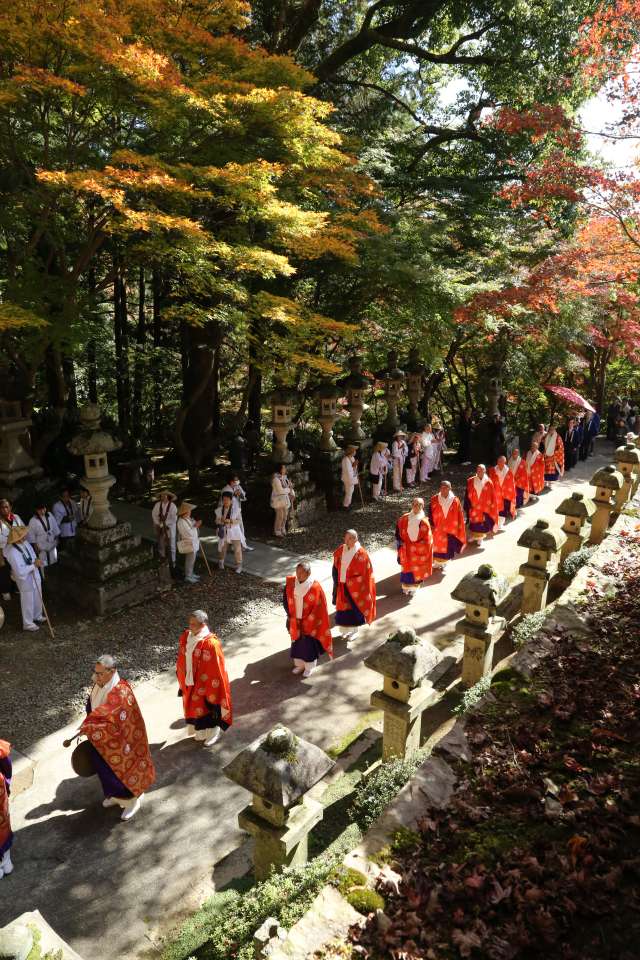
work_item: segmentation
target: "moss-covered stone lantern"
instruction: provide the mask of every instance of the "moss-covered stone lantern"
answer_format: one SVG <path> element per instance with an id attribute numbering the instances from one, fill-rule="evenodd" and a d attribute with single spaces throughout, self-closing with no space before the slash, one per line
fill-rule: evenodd
<path id="1" fill-rule="evenodd" d="M 518 541 L 518 545 L 528 548 L 528 560 L 520 566 L 519 573 L 524 577 L 522 604 L 521 609 L 523 614 L 533 613 L 543 610 L 546 604 L 548 585 L 552 574 L 557 567 L 561 549 L 566 541 L 566 534 L 561 530 L 552 528 L 548 520 L 540 519 L 524 531 Z"/>
<path id="2" fill-rule="evenodd" d="M 321 426 L 322 434 L 319 447 L 321 451 L 331 452 L 337 449 L 337 445 L 333 436 L 333 427 L 339 415 L 338 406 L 338 399 L 341 392 L 337 385 L 329 381 L 323 381 L 314 391 L 318 404 L 318 420 Z"/>
<path id="3" fill-rule="evenodd" d="M 346 439 L 353 442 L 365 439 L 365 434 L 361 426 L 361 421 L 365 406 L 364 399 L 366 392 L 371 386 L 370 380 L 362 373 L 360 357 L 352 356 L 348 360 L 350 372 L 348 376 L 339 382 L 346 396 L 347 404 L 346 404 L 350 419 L 350 424 L 347 429 Z"/>
<path id="4" fill-rule="evenodd" d="M 304 795 L 330 771 L 334 763 L 320 748 L 296 736 L 285 726 L 276 726 L 267 734 L 261 736 L 239 753 L 223 770 L 227 777 L 253 794 L 252 804 L 239 813 L 239 826 L 255 837 L 254 862 L 256 880 L 266 879 L 272 871 L 306 862 L 308 850 L 308 833 L 323 818 L 322 804 Z"/>
<path id="5" fill-rule="evenodd" d="M 506 627 L 505 617 L 496 616 L 498 607 L 509 591 L 508 581 L 487 564 L 482 564 L 475 573 L 470 573 L 463 577 L 451 594 L 452 598 L 465 604 L 465 618 L 456 624 L 456 630 L 462 633 L 464 638 L 464 647 L 462 669 L 462 685 L 467 688 L 471 687 L 483 677 L 491 672 L 494 644 Z"/>
<path id="6" fill-rule="evenodd" d="M 614 455 L 616 468 L 623 477 L 623 486 L 616 492 L 615 507 L 616 512 L 620 512 L 628 501 L 633 495 L 636 482 L 638 466 L 640 465 L 640 452 L 634 445 L 628 443 L 617 448 Z"/>
<path id="7" fill-rule="evenodd" d="M 614 497 L 624 484 L 624 478 L 612 463 L 598 470 L 592 477 L 590 482 L 596 489 L 594 500 L 596 511 L 591 524 L 591 533 L 589 541 L 592 544 L 599 544 L 604 538 L 608 530 L 611 514 L 615 506 Z"/>
<path id="8" fill-rule="evenodd" d="M 122 447 L 122 443 L 101 428 L 101 412 L 98 405 L 89 403 L 80 408 L 80 431 L 67 445 L 67 449 L 74 455 L 83 457 L 85 474 L 81 481 L 82 485 L 88 490 L 92 498 L 92 509 L 87 525 L 91 530 L 105 530 L 116 526 L 117 520 L 111 511 L 108 496 L 110 489 L 116 480 L 109 472 L 107 454 Z"/>
<path id="9" fill-rule="evenodd" d="M 384 676 L 383 689 L 372 693 L 371 705 L 384 712 L 383 743 L 383 762 L 398 757 L 403 758 L 419 749 L 422 712 L 438 697 L 428 677 L 444 657 L 432 644 L 420 640 L 413 629 L 399 630 L 364 660 L 365 666 Z"/>
<path id="10" fill-rule="evenodd" d="M 387 415 L 383 425 L 385 429 L 390 432 L 398 428 L 400 423 L 397 411 L 398 405 L 405 380 L 405 372 L 398 367 L 398 357 L 395 351 L 388 352 L 388 362 L 387 369 L 383 372 L 382 377 L 387 408 Z"/>
<path id="11" fill-rule="evenodd" d="M 295 392 L 280 386 L 269 395 L 272 417 L 271 427 L 274 435 L 272 452 L 271 456 L 273 461 L 277 463 L 291 463 L 294 457 L 288 447 L 286 439 L 293 423 L 295 396 Z"/>
<path id="12" fill-rule="evenodd" d="M 566 541 L 562 546 L 560 558 L 561 562 L 570 554 L 581 549 L 588 532 L 587 527 L 596 511 L 596 507 L 591 500 L 585 498 L 582 493 L 576 491 L 563 501 L 556 510 L 557 514 L 564 517 L 562 529 L 566 536 Z"/>

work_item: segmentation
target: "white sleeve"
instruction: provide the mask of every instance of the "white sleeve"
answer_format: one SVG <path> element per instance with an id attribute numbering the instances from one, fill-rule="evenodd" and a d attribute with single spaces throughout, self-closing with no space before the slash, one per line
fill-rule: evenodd
<path id="1" fill-rule="evenodd" d="M 27 539 L 32 545 L 37 546 L 38 540 L 38 533 L 37 526 L 38 522 L 36 518 L 32 518 L 29 522 L 27 529 L 28 530 Z"/>
<path id="2" fill-rule="evenodd" d="M 65 512 L 63 506 L 57 501 L 52 508 L 52 513 L 56 520 L 59 526 L 63 517 Z"/>
<path id="3" fill-rule="evenodd" d="M 158 500 L 154 505 L 152 509 L 152 521 L 154 525 L 159 525 L 159 507 L 160 503 Z"/>
<path id="4" fill-rule="evenodd" d="M 60 529 L 57 520 L 52 514 L 50 517 L 50 527 L 52 535 L 56 538 L 60 536 Z"/>

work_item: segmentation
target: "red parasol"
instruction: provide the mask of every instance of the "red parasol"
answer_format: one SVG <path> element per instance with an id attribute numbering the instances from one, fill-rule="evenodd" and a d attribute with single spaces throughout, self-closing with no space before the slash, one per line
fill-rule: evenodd
<path id="1" fill-rule="evenodd" d="M 545 388 L 555 395 L 571 404 L 592 412 L 596 412 L 594 407 L 578 393 L 574 390 L 568 387 L 551 385 L 545 385 Z"/>

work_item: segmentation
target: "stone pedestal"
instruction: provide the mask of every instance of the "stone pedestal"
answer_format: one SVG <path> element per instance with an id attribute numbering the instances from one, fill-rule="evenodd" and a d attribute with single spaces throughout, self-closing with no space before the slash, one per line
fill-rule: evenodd
<path id="1" fill-rule="evenodd" d="M 464 647 L 461 683 L 466 688 L 472 687 L 483 677 L 491 672 L 495 642 L 505 630 L 506 620 L 502 617 L 496 616 L 497 608 L 508 592 L 508 582 L 504 577 L 498 576 L 489 565 L 484 564 L 479 567 L 477 572 L 465 575 L 451 594 L 452 598 L 465 603 L 465 618 L 456 624 L 456 630 L 464 635 Z"/>
<path id="2" fill-rule="evenodd" d="M 566 537 L 566 541 L 562 547 L 560 557 L 561 562 L 572 553 L 580 550 L 588 534 L 587 526 L 590 522 L 596 509 L 592 501 L 585 499 L 583 494 L 575 491 L 571 496 L 564 500 L 556 510 L 557 514 L 564 517 L 562 529 Z"/>
<path id="3" fill-rule="evenodd" d="M 18 490 L 17 481 L 42 476 L 43 470 L 35 462 L 23 445 L 23 439 L 32 423 L 30 418 L 23 416 L 22 405 L 19 401 L 0 401 L 0 492 L 2 496 L 15 497 Z"/>
<path id="4" fill-rule="evenodd" d="M 561 549 L 567 540 L 564 532 L 552 529 L 548 521 L 540 519 L 531 527 L 524 531 L 518 541 L 519 546 L 527 547 L 529 551 L 527 563 L 520 565 L 519 572 L 524 577 L 522 605 L 521 609 L 523 614 L 533 613 L 543 610 L 546 605 L 548 585 L 552 575 L 557 568 Z"/>
<path id="5" fill-rule="evenodd" d="M 615 509 L 618 513 L 621 512 L 625 505 L 631 498 L 635 491 L 637 472 L 640 465 L 640 451 L 637 450 L 634 444 L 628 443 L 618 448 L 615 452 L 615 464 L 618 471 L 623 477 L 623 486 L 616 492 Z"/>
<path id="6" fill-rule="evenodd" d="M 239 813 L 238 825 L 254 837 L 254 864 L 256 880 L 266 879 L 273 870 L 279 871 L 290 866 L 304 864 L 307 859 L 308 832 L 322 819 L 323 809 L 321 804 L 305 795 L 335 764 L 319 747 L 297 737 L 285 727 L 280 726 L 256 740 L 235 757 L 224 769 L 225 775 L 252 793 L 252 804 Z"/>
<path id="7" fill-rule="evenodd" d="M 591 523 L 591 532 L 589 540 L 590 544 L 599 544 L 607 534 L 609 526 L 611 513 L 614 509 L 614 497 L 623 486 L 624 478 L 612 464 L 596 472 L 590 482 L 596 489 L 594 500 L 596 511 Z"/>
<path id="8" fill-rule="evenodd" d="M 338 384 L 346 396 L 346 407 L 350 418 L 350 422 L 345 433 L 345 439 L 350 442 L 360 443 L 366 436 L 361 426 L 361 420 L 365 408 L 364 397 L 370 386 L 370 380 L 361 372 L 361 362 L 359 357 L 350 357 L 349 362 L 350 374 Z"/>
<path id="9" fill-rule="evenodd" d="M 364 664 L 384 677 L 383 690 L 371 693 L 371 706 L 384 712 L 383 743 L 382 758 L 384 762 L 398 757 L 403 758 L 416 752 L 420 746 L 421 717 L 424 710 L 439 698 L 429 679 L 430 672 L 435 669 L 443 658 L 443 654 L 430 644 L 420 641 L 413 630 L 404 630 L 395 634 L 365 659 Z"/>
<path id="10" fill-rule="evenodd" d="M 323 383 L 315 391 L 319 407 L 318 418 L 322 431 L 319 448 L 323 453 L 331 453 L 337 449 L 337 445 L 333 436 L 333 427 L 339 415 L 337 404 L 339 393 L 337 386 L 331 383 Z"/>
<path id="11" fill-rule="evenodd" d="M 64 941 L 57 935 L 38 910 L 23 913 L 6 926 L 0 929 L 0 957 L 18 960 L 27 960 L 31 957 L 51 957 L 57 960 L 83 960 L 80 956 Z"/>

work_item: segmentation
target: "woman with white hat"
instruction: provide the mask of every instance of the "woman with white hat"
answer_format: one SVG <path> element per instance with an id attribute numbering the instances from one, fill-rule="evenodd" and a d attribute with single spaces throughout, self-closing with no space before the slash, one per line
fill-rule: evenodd
<path id="1" fill-rule="evenodd" d="M 42 603 L 42 583 L 39 569 L 42 565 L 42 561 L 38 559 L 32 546 L 27 540 L 28 528 L 24 526 L 14 526 L 10 531 L 4 552 L 4 556 L 12 571 L 12 577 L 18 588 L 20 596 L 23 625 L 24 630 L 33 632 L 39 630 L 38 623 L 44 622 Z"/>
<path id="2" fill-rule="evenodd" d="M 165 488 L 160 493 L 154 504 L 152 511 L 152 520 L 156 534 L 158 554 L 163 560 L 166 556 L 167 546 L 169 547 L 172 568 L 176 563 L 176 546 L 177 508 L 175 503 L 177 496 Z"/>
<path id="3" fill-rule="evenodd" d="M 193 584 L 199 582 L 200 577 L 194 574 L 194 567 L 197 553 L 200 547 L 198 531 L 202 521 L 193 519 L 191 515 L 196 506 L 188 501 L 184 501 L 177 510 L 177 534 L 178 538 L 177 549 L 184 557 L 185 582 Z"/>
<path id="4" fill-rule="evenodd" d="M 380 500 L 384 480 L 388 469 L 388 461 L 386 451 L 388 450 L 386 442 L 380 441 L 375 444 L 369 467 L 370 479 L 372 486 L 372 495 L 374 500 Z"/>
<path id="5" fill-rule="evenodd" d="M 406 433 L 399 429 L 395 434 L 391 450 L 393 466 L 393 490 L 400 493 L 403 489 L 402 482 L 404 466 L 408 453 L 408 447 L 406 441 Z"/>

